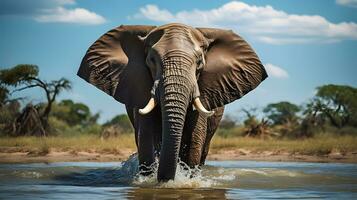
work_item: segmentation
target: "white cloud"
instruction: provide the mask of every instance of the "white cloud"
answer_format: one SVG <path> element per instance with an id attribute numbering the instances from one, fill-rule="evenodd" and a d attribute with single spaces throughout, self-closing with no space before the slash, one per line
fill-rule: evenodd
<path id="1" fill-rule="evenodd" d="M 90 25 L 94 25 L 103 23 L 106 21 L 105 18 L 94 12 L 88 10 L 84 8 L 79 8 L 76 4 L 76 0 L 26 0 L 22 1 L 12 0 L 0 0 L 0 17 L 4 15 L 11 16 L 16 16 L 29 17 L 39 22 L 66 23 L 74 23 Z"/>
<path id="2" fill-rule="evenodd" d="M 63 7 L 56 7 L 58 8 L 43 10 L 44 14 L 35 17 L 35 20 L 39 22 L 53 22 L 70 23 L 74 23 L 91 25 L 95 25 L 104 23 L 106 21 L 105 18 L 95 13 L 82 8 L 68 9 L 67 9 Z"/>
<path id="3" fill-rule="evenodd" d="M 155 21 L 161 21 L 165 22 L 166 21 L 170 21 L 175 20 L 175 17 L 167 10 L 161 10 L 155 5 L 146 5 L 145 7 L 141 8 L 140 9 L 140 13 L 144 13 L 144 16 L 149 19 Z M 139 18 L 140 18 L 140 15 L 135 16 Z"/>
<path id="4" fill-rule="evenodd" d="M 357 0 L 336 0 L 336 3 L 340 5 L 345 6 L 353 7 L 357 8 Z"/>
<path id="5" fill-rule="evenodd" d="M 321 42 L 327 43 L 332 42 L 337 42 L 343 40 L 357 40 L 357 24 L 353 22 L 346 22 L 334 23 L 319 15 L 303 15 L 289 14 L 283 11 L 274 9 L 271 5 L 263 6 L 248 5 L 242 2 L 233 1 L 225 4 L 217 8 L 209 10 L 200 10 L 196 9 L 189 11 L 180 11 L 176 13 L 172 13 L 165 9 L 161 9 L 155 5 L 147 5 L 141 8 L 138 13 L 133 16 L 135 18 L 143 18 L 162 23 L 179 22 L 196 26 L 219 27 L 221 28 L 232 29 L 236 32 L 243 33 L 265 43 L 278 44 L 304 43 Z"/>
<path id="6" fill-rule="evenodd" d="M 281 79 L 285 79 L 289 77 L 289 76 L 288 72 L 283 69 L 282 68 L 272 64 L 268 63 L 264 65 L 267 72 L 269 76 Z"/>

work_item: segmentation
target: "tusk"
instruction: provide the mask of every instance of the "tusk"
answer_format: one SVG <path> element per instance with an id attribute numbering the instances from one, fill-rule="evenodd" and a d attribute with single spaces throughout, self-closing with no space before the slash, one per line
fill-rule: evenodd
<path id="1" fill-rule="evenodd" d="M 149 113 L 155 108 L 156 104 L 155 100 L 153 97 L 149 100 L 148 104 L 144 107 L 145 108 L 139 109 L 139 113 L 142 115 L 145 115 Z"/>
<path id="2" fill-rule="evenodd" d="M 205 108 L 204 107 L 201 102 L 198 96 L 196 99 L 195 97 L 193 104 L 194 106 L 199 112 L 207 117 L 213 116 L 212 115 L 216 112 L 212 111 L 209 111 Z"/>

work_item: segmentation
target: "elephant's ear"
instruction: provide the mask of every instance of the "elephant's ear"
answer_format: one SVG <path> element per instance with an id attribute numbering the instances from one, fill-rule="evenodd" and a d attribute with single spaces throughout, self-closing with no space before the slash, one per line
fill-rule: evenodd
<path id="1" fill-rule="evenodd" d="M 155 26 L 121 26 L 113 29 L 103 35 L 89 47 L 81 63 L 79 70 L 77 74 L 82 78 L 108 94 L 118 101 L 129 106 L 138 107 L 146 106 L 145 105 L 150 97 L 150 92 L 153 82 L 145 62 L 144 44 L 139 38 L 138 36 L 146 36 Z"/>
<path id="2" fill-rule="evenodd" d="M 206 56 L 206 65 L 200 75 L 198 82 L 201 95 L 201 101 L 210 109 L 222 106 L 240 98 L 259 85 L 267 76 L 267 74 L 264 67 L 256 54 L 246 41 L 232 31 L 209 28 L 198 28 L 209 41 L 211 41 Z"/>

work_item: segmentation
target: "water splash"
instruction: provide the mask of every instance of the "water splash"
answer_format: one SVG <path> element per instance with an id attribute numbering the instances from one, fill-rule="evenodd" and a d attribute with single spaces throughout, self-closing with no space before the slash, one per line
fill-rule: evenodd
<path id="1" fill-rule="evenodd" d="M 121 167 L 119 169 L 120 173 L 128 175 L 130 177 L 134 177 L 139 171 L 139 162 L 138 158 L 137 153 L 135 153 L 130 156 L 129 157 L 126 161 L 123 162 Z"/>
<path id="2" fill-rule="evenodd" d="M 120 171 L 125 173 L 133 178 L 131 183 L 136 186 L 144 187 L 165 188 L 206 188 L 211 187 L 217 185 L 217 182 L 213 179 L 209 177 L 202 175 L 202 171 L 199 167 L 191 168 L 183 162 L 181 161 L 178 162 L 176 171 L 175 180 L 171 180 L 167 182 L 163 183 L 159 183 L 157 180 L 158 164 L 158 159 L 156 159 L 154 163 L 149 167 L 147 171 L 139 171 L 139 164 L 137 154 L 133 154 L 128 160 L 124 162 Z M 145 172 L 150 172 L 150 175 L 144 176 Z"/>
<path id="3" fill-rule="evenodd" d="M 29 171 L 21 172 L 17 173 L 19 172 L 14 171 L 16 172 L 13 174 L 17 174 L 18 173 L 19 176 L 25 178 L 34 178 L 38 179 L 42 177 L 43 175 L 42 173 L 34 171 Z"/>

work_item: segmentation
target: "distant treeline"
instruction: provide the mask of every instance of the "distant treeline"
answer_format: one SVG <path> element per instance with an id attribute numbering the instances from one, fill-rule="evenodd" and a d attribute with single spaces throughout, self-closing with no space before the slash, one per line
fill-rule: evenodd
<path id="1" fill-rule="evenodd" d="M 18 65 L 12 68 L 0 70 L 0 135 L 7 136 L 14 136 L 33 135 L 37 136 L 91 134 L 100 135 L 104 138 L 134 132 L 127 115 L 123 114 L 117 116 L 103 124 L 98 124 L 99 113 L 92 113 L 87 105 L 69 100 L 56 101 L 56 97 L 64 90 L 71 90 L 71 83 L 65 78 L 48 82 L 38 77 L 39 69 L 34 65 Z M 222 121 L 217 134 L 226 137 L 239 136 L 269 138 L 274 137 L 294 137 L 298 138 L 311 137 L 316 133 L 333 132 L 337 134 L 357 134 L 357 88 L 343 85 L 330 85 L 319 86 L 315 95 L 311 100 L 300 106 L 284 101 L 270 104 L 262 109 L 254 108 L 241 110 L 235 116 L 227 115 Z M 46 101 L 36 104 L 28 100 L 24 103 L 25 97 L 13 98 L 13 94 L 30 88 L 37 88 L 44 91 Z M 237 116 L 241 116 L 238 121 Z"/>
<path id="2" fill-rule="evenodd" d="M 221 129 L 218 134 L 225 136 L 237 135 L 259 137 L 294 137 L 298 138 L 305 137 L 311 137 L 317 133 L 324 133 L 347 134 L 357 135 L 357 88 L 349 86 L 328 84 L 316 88 L 316 94 L 312 99 L 302 105 L 298 105 L 285 101 L 269 104 L 262 109 L 254 108 L 241 110 L 245 115 L 241 123 L 237 122 L 236 118 L 227 115 L 222 121 L 220 127 Z M 263 114 L 263 117 L 257 118 Z"/>
<path id="3" fill-rule="evenodd" d="M 22 64 L 12 68 L 0 70 L 0 135 L 13 136 L 32 136 L 65 135 L 88 134 L 99 134 L 103 132 L 108 132 L 103 130 L 104 128 L 111 127 L 111 134 L 117 135 L 126 132 L 132 132 L 130 121 L 126 115 L 119 115 L 102 125 L 98 124 L 99 113 L 92 113 L 86 104 L 79 102 L 74 102 L 69 99 L 60 101 L 56 101 L 57 96 L 64 90 L 71 90 L 72 84 L 67 79 L 63 78 L 47 82 L 39 77 L 39 68 L 35 65 Z M 24 97 L 13 98 L 12 95 L 31 88 L 36 88 L 43 91 L 46 101 L 36 104 Z M 26 100 L 27 104 L 23 104 Z"/>

